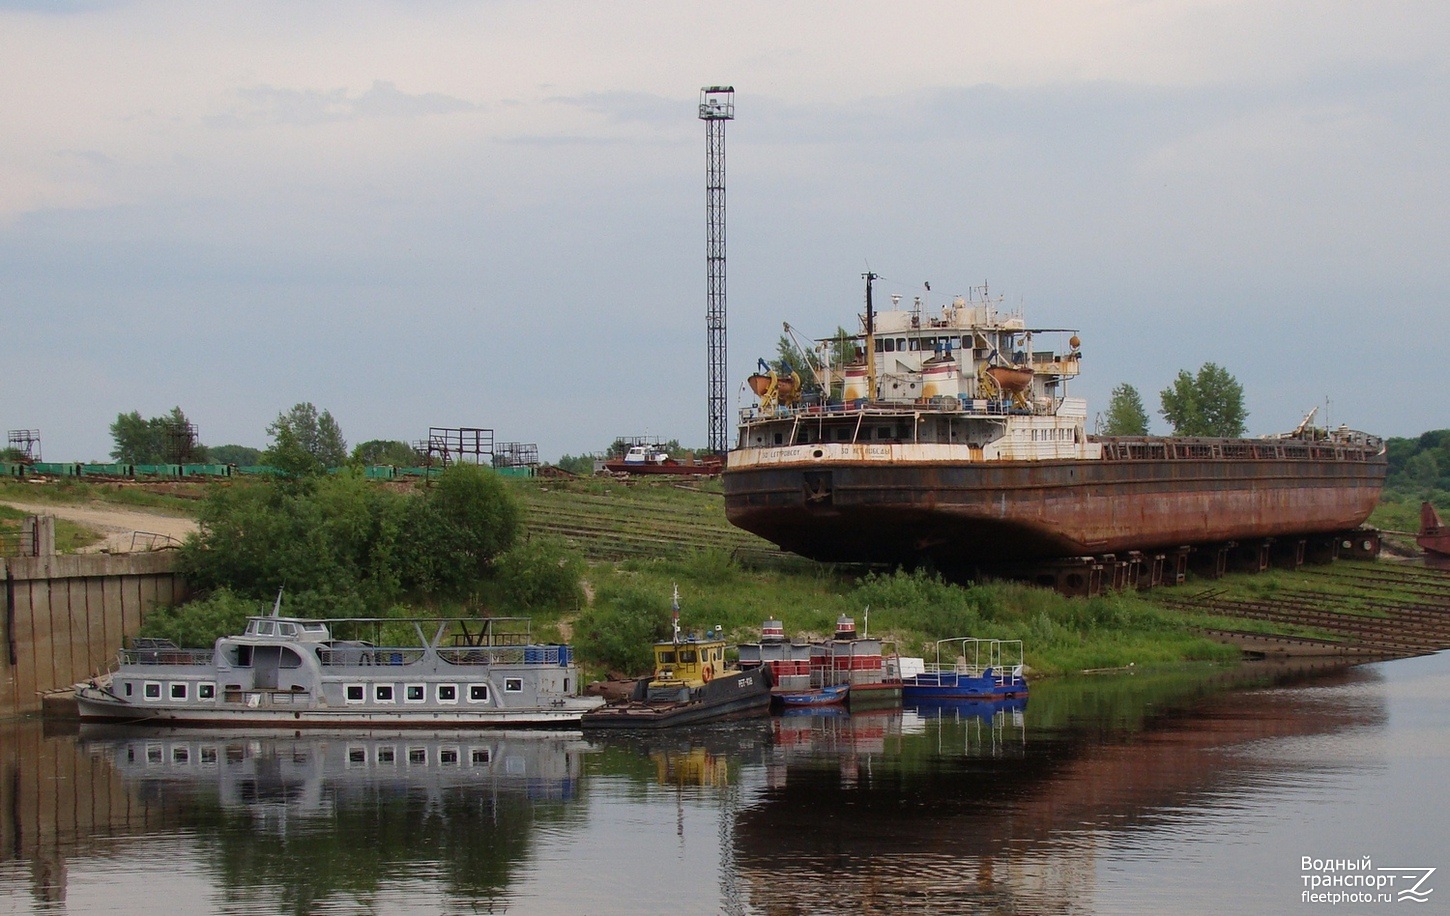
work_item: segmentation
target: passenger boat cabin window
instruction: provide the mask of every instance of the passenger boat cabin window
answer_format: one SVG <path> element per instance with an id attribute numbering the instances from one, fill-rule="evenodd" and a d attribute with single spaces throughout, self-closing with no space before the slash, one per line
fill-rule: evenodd
<path id="1" fill-rule="evenodd" d="M 188 685 L 185 683 L 172 683 L 170 686 L 170 697 L 174 700 L 186 700 L 188 697 Z"/>
<path id="2" fill-rule="evenodd" d="M 144 685 L 144 690 L 143 694 L 146 699 L 151 700 L 160 699 L 161 695 L 161 684 L 158 682 L 146 682 Z"/>
<path id="3" fill-rule="evenodd" d="M 472 702 L 487 702 L 489 699 L 489 686 L 486 684 L 471 684 L 469 687 L 469 700 Z"/>
<path id="4" fill-rule="evenodd" d="M 301 657 L 297 652 L 290 648 L 282 647 L 280 651 L 280 667 L 286 669 L 292 669 L 299 668 L 302 663 Z"/>
<path id="5" fill-rule="evenodd" d="M 365 687 L 361 684 L 350 684 L 345 686 L 345 700 L 349 703 L 360 703 L 365 701 Z"/>
<path id="6" fill-rule="evenodd" d="M 133 686 L 134 686 L 132 682 L 127 681 L 124 685 L 124 691 L 125 695 L 129 697 L 133 695 Z"/>
<path id="7" fill-rule="evenodd" d="M 459 753 L 457 749 L 451 748 L 440 749 L 439 760 L 440 764 L 450 766 L 457 765 L 459 761 Z"/>
<path id="8" fill-rule="evenodd" d="M 504 689 L 506 693 L 515 693 L 522 692 L 523 688 L 523 683 L 522 678 L 505 678 L 504 685 Z"/>
<path id="9" fill-rule="evenodd" d="M 489 749 L 476 748 L 471 750 L 470 755 L 470 761 L 472 765 L 477 766 L 489 765 L 491 758 L 491 754 Z"/>
<path id="10" fill-rule="evenodd" d="M 425 765 L 427 762 L 427 752 L 425 748 L 414 747 L 408 749 L 408 761 L 409 765 Z"/>
<path id="11" fill-rule="evenodd" d="M 439 684 L 437 687 L 437 700 L 441 703 L 455 703 L 457 699 L 457 686 L 452 684 Z"/>
<path id="12" fill-rule="evenodd" d="M 426 698 L 425 684 L 409 684 L 405 686 L 405 702 L 423 702 Z"/>
<path id="13" fill-rule="evenodd" d="M 190 757 L 189 749 L 182 746 L 178 746 L 172 748 L 172 757 L 173 763 L 180 764 L 185 764 L 189 763 Z"/>
<path id="14" fill-rule="evenodd" d="M 350 766 L 363 766 L 366 762 L 366 750 L 360 747 L 348 748 L 347 755 L 347 764 Z"/>
<path id="15" fill-rule="evenodd" d="M 390 684 L 379 684 L 375 686 L 374 698 L 376 702 L 383 703 L 390 703 L 394 702 L 394 686 Z"/>
<path id="16" fill-rule="evenodd" d="M 379 747 L 376 752 L 376 759 L 377 763 L 390 765 L 396 763 L 396 749 L 393 747 Z"/>
<path id="17" fill-rule="evenodd" d="M 203 683 L 198 685 L 197 690 L 197 697 L 201 700 L 214 700 L 216 693 L 216 685 L 212 683 Z"/>

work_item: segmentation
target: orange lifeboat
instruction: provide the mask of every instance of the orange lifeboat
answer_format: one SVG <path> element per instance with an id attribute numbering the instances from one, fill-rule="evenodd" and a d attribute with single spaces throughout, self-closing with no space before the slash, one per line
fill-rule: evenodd
<path id="1" fill-rule="evenodd" d="M 987 373 L 1000 387 L 1004 392 L 1013 393 L 1023 392 L 1030 387 L 1035 371 L 1029 367 L 992 366 L 987 369 Z"/>

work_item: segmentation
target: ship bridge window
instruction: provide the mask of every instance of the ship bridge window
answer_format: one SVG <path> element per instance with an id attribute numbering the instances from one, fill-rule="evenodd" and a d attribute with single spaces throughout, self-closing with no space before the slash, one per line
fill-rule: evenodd
<path id="1" fill-rule="evenodd" d="M 258 635 L 267 636 L 275 635 L 275 629 L 274 622 L 269 620 L 258 621 L 256 631 Z"/>
<path id="2" fill-rule="evenodd" d="M 694 664 L 697 660 L 697 655 L 695 651 L 690 649 L 680 651 L 680 662 L 683 664 Z"/>
<path id="3" fill-rule="evenodd" d="M 298 632 L 297 627 L 291 623 L 278 623 L 278 634 L 284 637 L 296 637 Z"/>
<path id="4" fill-rule="evenodd" d="M 908 344 L 909 351 L 916 352 L 921 348 L 919 339 L 915 338 L 910 338 Z"/>
<path id="5" fill-rule="evenodd" d="M 676 660 L 675 655 L 673 651 L 663 651 L 659 653 L 659 663 L 663 665 L 674 664 Z"/>

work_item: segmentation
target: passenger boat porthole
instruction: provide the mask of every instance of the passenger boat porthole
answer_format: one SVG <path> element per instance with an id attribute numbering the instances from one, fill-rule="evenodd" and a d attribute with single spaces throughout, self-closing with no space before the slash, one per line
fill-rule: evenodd
<path id="1" fill-rule="evenodd" d="M 812 451 L 812 456 L 817 459 L 823 458 L 824 453 L 822 449 L 816 449 Z"/>

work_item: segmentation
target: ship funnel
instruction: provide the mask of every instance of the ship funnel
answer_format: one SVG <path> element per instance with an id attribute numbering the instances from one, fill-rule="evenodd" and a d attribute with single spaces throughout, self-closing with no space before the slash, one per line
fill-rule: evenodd
<path id="1" fill-rule="evenodd" d="M 836 625 L 836 633 L 835 635 L 837 639 L 855 639 L 857 636 L 856 625 L 853 618 L 843 614 L 838 619 Z"/>
<path id="2" fill-rule="evenodd" d="M 782 622 L 773 618 L 769 618 L 763 624 L 761 630 L 761 642 L 783 642 L 785 638 Z"/>

